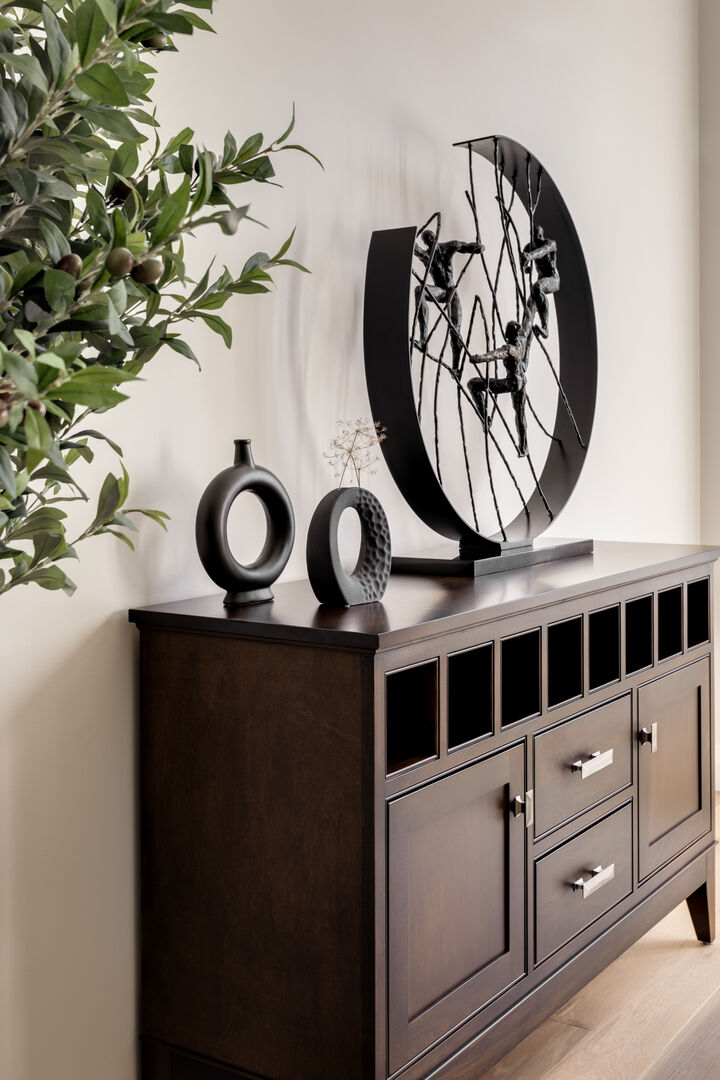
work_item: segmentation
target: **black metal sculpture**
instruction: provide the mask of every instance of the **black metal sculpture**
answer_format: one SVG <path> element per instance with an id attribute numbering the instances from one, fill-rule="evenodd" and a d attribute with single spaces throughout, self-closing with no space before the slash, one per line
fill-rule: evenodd
<path id="1" fill-rule="evenodd" d="M 396 435 L 381 448 L 399 487 L 417 514 L 438 533 L 460 542 L 461 567 L 452 559 L 459 573 L 483 572 L 475 561 L 526 547 L 525 562 L 559 556 L 557 552 L 532 550 L 534 539 L 553 521 L 567 501 L 582 468 L 592 425 L 597 372 L 595 323 L 587 271 L 578 238 L 563 200 L 549 175 L 527 150 L 510 139 L 494 137 L 458 144 L 468 151 L 469 181 L 467 193 L 476 239 L 443 241 L 441 212 L 435 212 L 422 227 L 374 232 L 368 257 L 365 302 L 365 346 L 366 372 L 372 410 Z M 476 154 L 492 164 L 501 238 L 494 266 L 480 231 L 473 167 Z M 454 463 L 445 446 L 439 403 L 448 397 L 448 386 L 455 402 L 454 436 L 465 479 L 468 515 L 459 510 L 445 491 Z M 545 366 L 556 390 L 555 416 L 542 416 L 542 407 L 533 401 L 533 365 Z M 475 285 L 468 323 L 464 327 L 459 289 L 466 288 L 477 263 L 482 287 Z M 480 529 L 479 504 L 484 487 L 496 530 Z M 557 347 L 552 337 L 550 295 L 554 298 L 557 326 Z M 397 569 L 419 569 L 411 560 L 394 559 Z M 461 253 L 468 257 L 455 274 L 452 259 Z M 592 548 L 588 541 L 573 545 L 572 553 Z M 544 460 L 532 449 L 539 436 Z M 408 312 L 411 284 L 416 304 Z M 563 269 L 563 286 L 560 290 L 559 262 Z"/>

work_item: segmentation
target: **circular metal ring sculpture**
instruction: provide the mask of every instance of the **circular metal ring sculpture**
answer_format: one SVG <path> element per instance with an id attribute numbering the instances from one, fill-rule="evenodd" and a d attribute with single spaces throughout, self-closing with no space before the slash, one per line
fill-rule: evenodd
<path id="1" fill-rule="evenodd" d="M 476 243 L 440 243 L 440 214 L 435 231 L 412 226 L 373 233 L 369 249 L 365 289 L 364 334 L 366 377 L 373 416 L 389 429 L 381 448 L 395 481 L 414 512 L 433 530 L 460 543 L 460 557 L 480 559 L 527 546 L 556 518 L 568 500 L 584 464 L 594 416 L 597 376 L 596 328 L 590 284 L 581 245 L 565 203 L 550 176 L 531 153 L 512 139 L 496 136 L 455 144 L 468 150 L 471 190 L 466 193 L 475 217 Z M 485 444 L 498 443 L 491 422 L 503 408 L 516 410 L 509 423 L 503 416 L 504 437 L 529 464 L 533 490 L 523 496 L 506 455 L 501 459 L 523 501 L 520 511 L 505 521 L 496 497 L 489 456 L 487 470 L 496 512 L 497 531 L 485 536 L 474 522 L 468 521 L 449 498 L 422 433 L 411 365 L 420 348 L 423 362 L 431 356 L 423 331 L 428 307 L 444 329 L 452 360 L 433 359 L 439 376 L 456 380 L 459 408 L 474 409 L 473 420 L 484 426 Z M 483 251 L 473 185 L 473 155 L 479 155 L 494 166 L 498 208 L 503 226 L 508 262 L 512 264 L 522 319 L 502 327 L 502 347 L 473 357 L 462 335 L 452 260 L 453 252 Z M 542 429 L 551 440 L 544 465 L 537 476 L 526 443 L 526 379 L 530 344 L 535 345 L 532 362 L 543 363 L 542 349 L 557 381 L 558 397 L 552 430 Z M 522 204 L 530 219 L 530 242 L 524 247 L 503 195 L 508 185 Z M 543 341 L 548 333 L 548 293 L 554 294 L 560 364 L 556 368 Z M 465 376 L 471 363 L 476 377 L 469 382 L 459 374 L 466 363 Z M 446 248 L 445 278 L 436 269 Z M 427 266 L 423 277 L 415 267 L 418 255 Z M 415 316 L 411 318 L 413 287 L 416 299 Z M 493 285 L 483 260 L 488 284 Z"/>
<path id="2" fill-rule="evenodd" d="M 308 576 L 313 590 L 320 603 L 335 606 L 356 605 L 380 600 L 385 592 L 391 568 L 391 538 L 386 516 L 380 503 L 373 493 L 363 488 L 350 487 L 335 490 L 327 494 L 318 504 L 310 523 L 307 540 L 307 560 Z M 342 513 L 350 508 L 357 512 L 361 527 L 361 542 L 358 560 L 351 574 L 343 569 L 338 546 L 338 528 Z"/>
<path id="3" fill-rule="evenodd" d="M 196 519 L 196 542 L 201 561 L 207 573 L 217 585 L 227 590 L 223 603 L 227 607 L 273 600 L 273 594 L 269 587 L 279 576 L 287 563 L 294 543 L 294 517 L 291 502 L 285 489 L 276 476 L 268 470 L 255 465 L 249 440 L 235 440 L 235 464 L 220 473 L 210 482 L 199 503 Z M 230 548 L 227 533 L 228 514 L 235 499 L 245 490 L 255 494 L 262 504 L 265 513 L 267 533 L 261 555 L 247 567 L 236 560 Z"/>

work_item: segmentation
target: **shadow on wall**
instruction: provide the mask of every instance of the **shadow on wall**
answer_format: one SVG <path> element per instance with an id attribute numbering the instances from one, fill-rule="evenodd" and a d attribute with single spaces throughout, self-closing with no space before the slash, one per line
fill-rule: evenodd
<path id="1" fill-rule="evenodd" d="M 471 227 L 448 196 L 462 198 L 466 180 L 466 159 L 443 134 L 409 125 L 407 116 L 398 115 L 378 130 L 378 145 L 368 154 L 367 147 L 350 142 L 345 146 L 343 199 L 329 209 L 322 202 L 322 182 L 306 190 L 304 202 L 297 207 L 298 232 L 296 257 L 313 271 L 310 280 L 301 274 L 282 282 L 275 301 L 272 342 L 265 379 L 258 389 L 258 428 L 277 446 L 288 485 L 292 490 L 302 536 L 318 499 L 337 482 L 322 455 L 336 431 L 336 420 L 370 415 L 363 365 L 363 302 L 366 255 L 373 230 L 423 223 L 439 205 L 446 210 L 449 229 Z M 388 511 L 394 540 L 406 549 L 421 546 L 432 537 L 408 510 L 381 462 L 371 484 Z M 263 348 L 259 321 L 252 325 L 252 355 Z M 304 567 L 298 565 L 297 552 L 290 568 L 304 575 Z"/>
<path id="2" fill-rule="evenodd" d="M 119 1076 L 127 1060 L 126 1075 L 133 1075 L 135 1045 L 119 1045 L 120 1034 L 134 1030 L 134 1003 L 127 984 L 127 944 L 135 939 L 134 834 L 135 675 L 135 630 L 121 613 L 111 617 L 83 640 L 82 646 L 38 678 L 27 668 L 28 693 L 9 724 L 0 730 L 0 759 L 13 784 L 4 788 L 2 832 L 10 872 L 5 879 L 0 953 L 11 996 L 7 1016 L 12 1023 L 10 1061 L 5 1061 L 2 1075 L 28 1079 L 45 1076 L 66 1080 L 106 1075 L 109 1053 Z M 90 1019 L 96 1036 L 75 1044 L 73 1060 L 67 1059 L 67 1032 L 82 1033 Z M 93 1057 L 102 1048 L 103 1060 Z"/>

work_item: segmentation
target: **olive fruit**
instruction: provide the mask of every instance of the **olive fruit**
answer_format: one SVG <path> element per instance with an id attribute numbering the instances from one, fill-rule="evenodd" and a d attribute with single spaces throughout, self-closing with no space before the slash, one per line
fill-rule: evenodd
<path id="1" fill-rule="evenodd" d="M 40 414 L 38 415 L 44 416 L 46 413 L 46 407 L 44 403 L 40 401 L 30 401 L 27 406 Z"/>
<path id="2" fill-rule="evenodd" d="M 135 266 L 132 272 L 133 279 L 140 284 L 149 285 L 154 283 L 160 279 L 164 270 L 164 266 L 162 260 L 155 258 L 150 258 Z"/>
<path id="3" fill-rule="evenodd" d="M 82 260 L 79 255 L 73 253 L 62 256 L 55 264 L 55 269 L 63 271 L 77 280 L 82 270 Z"/>
<path id="4" fill-rule="evenodd" d="M 135 264 L 133 256 L 127 248 L 121 247 L 116 247 L 111 250 L 108 255 L 105 263 L 105 267 L 112 276 L 118 278 L 124 277 L 130 274 Z"/>
<path id="5" fill-rule="evenodd" d="M 158 31 L 141 40 L 141 44 L 146 48 L 158 51 L 165 49 L 168 42 L 167 36 L 162 32 Z"/>
<path id="6" fill-rule="evenodd" d="M 10 411 L 8 406 L 4 403 L 0 403 L 0 428 L 4 427 L 8 423 L 9 419 Z"/>

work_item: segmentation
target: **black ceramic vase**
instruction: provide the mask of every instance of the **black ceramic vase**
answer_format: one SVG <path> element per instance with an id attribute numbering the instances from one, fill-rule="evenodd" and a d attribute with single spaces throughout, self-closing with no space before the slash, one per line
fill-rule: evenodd
<path id="1" fill-rule="evenodd" d="M 235 440 L 235 459 L 233 465 L 219 473 L 207 487 L 200 501 L 196 517 L 196 542 L 201 561 L 206 571 L 215 583 L 227 591 L 224 601 L 226 607 L 273 600 L 270 586 L 279 576 L 286 565 L 293 547 L 295 529 L 293 509 L 286 490 L 274 474 L 264 468 L 255 465 L 249 439 Z M 257 560 L 245 567 L 234 558 L 228 542 L 227 523 L 230 508 L 236 497 L 245 490 L 254 493 L 262 504 L 265 511 L 267 534 L 263 549 Z"/>
<path id="2" fill-rule="evenodd" d="M 391 567 L 391 540 L 387 518 L 379 501 L 372 492 L 357 486 L 332 490 L 319 503 L 313 515 L 308 532 L 306 554 L 309 581 L 316 597 L 323 604 L 330 606 L 349 606 L 377 601 L 381 599 L 386 589 Z M 343 570 L 338 547 L 338 528 L 341 515 L 349 507 L 358 513 L 361 527 L 361 544 L 357 563 L 351 574 Z"/>

